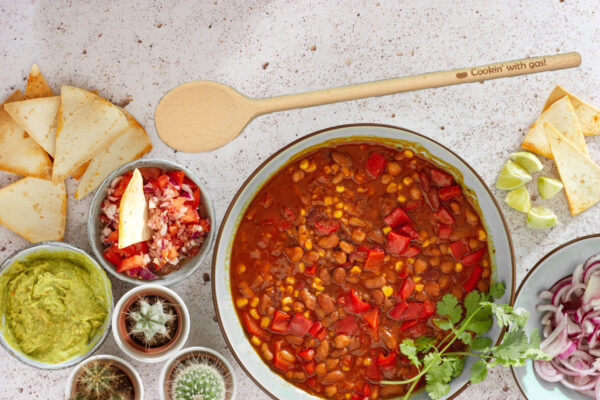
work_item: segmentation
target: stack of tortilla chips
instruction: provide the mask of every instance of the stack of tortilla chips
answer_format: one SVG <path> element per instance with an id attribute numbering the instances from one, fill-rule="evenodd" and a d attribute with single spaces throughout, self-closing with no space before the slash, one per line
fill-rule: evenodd
<path id="1" fill-rule="evenodd" d="M 0 169 L 26 177 L 0 190 L 0 223 L 32 242 L 63 239 L 66 222 L 67 195 L 64 182 L 68 175 L 80 180 L 74 197 L 80 199 L 96 189 L 107 175 L 119 166 L 136 159 L 151 150 L 152 146 L 147 133 L 130 114 L 94 93 L 71 86 L 62 86 L 60 96 L 55 96 L 35 63 L 31 69 L 24 96 L 18 89 L 0 106 Z"/>

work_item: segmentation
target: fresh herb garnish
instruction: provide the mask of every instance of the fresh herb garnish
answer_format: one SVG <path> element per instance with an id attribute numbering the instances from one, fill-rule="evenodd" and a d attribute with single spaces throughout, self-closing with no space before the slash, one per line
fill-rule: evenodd
<path id="1" fill-rule="evenodd" d="M 406 339 L 399 345 L 399 350 L 418 369 L 418 374 L 412 378 L 402 381 L 381 381 L 381 384 L 397 385 L 402 384 L 412 384 L 403 399 L 408 399 L 423 377 L 426 382 L 425 389 L 431 398 L 436 400 L 449 393 L 451 380 L 463 374 L 464 356 L 474 356 L 479 358 L 470 369 L 472 383 L 482 382 L 487 377 L 488 369 L 496 365 L 511 366 L 522 366 L 527 359 L 550 360 L 540 349 L 540 336 L 535 329 L 528 338 L 524 330 L 529 313 L 522 309 L 514 309 L 508 305 L 492 303 L 493 299 L 501 298 L 504 294 L 505 288 L 502 283 L 492 285 L 488 294 L 472 291 L 466 296 L 461 306 L 457 298 L 450 294 L 445 294 L 437 304 L 437 317 L 433 323 L 449 333 L 439 341 L 433 338 L 422 337 L 416 340 Z M 490 338 L 481 335 L 487 333 L 493 325 L 494 316 L 500 328 L 507 327 L 508 329 L 501 343 L 495 346 Z M 468 346 L 468 350 L 459 352 L 448 351 L 457 339 Z"/>

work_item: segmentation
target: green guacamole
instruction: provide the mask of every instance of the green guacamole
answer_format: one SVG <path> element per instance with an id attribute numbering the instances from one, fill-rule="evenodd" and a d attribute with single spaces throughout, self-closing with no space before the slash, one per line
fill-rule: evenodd
<path id="1" fill-rule="evenodd" d="M 101 272 L 81 254 L 66 251 L 57 252 L 41 251 L 32 254 L 22 260 L 13 262 L 0 276 L 0 314 L 2 318 L 2 334 L 7 343 L 28 357 L 41 362 L 54 364 L 63 362 L 86 353 L 99 339 L 99 333 L 108 317 L 111 299 L 107 295 L 105 280 Z"/>

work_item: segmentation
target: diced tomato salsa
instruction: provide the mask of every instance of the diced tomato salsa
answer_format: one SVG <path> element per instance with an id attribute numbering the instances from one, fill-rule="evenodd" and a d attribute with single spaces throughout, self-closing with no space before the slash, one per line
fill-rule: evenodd
<path id="1" fill-rule="evenodd" d="M 381 399 L 401 397 L 408 388 L 404 385 L 388 386 L 379 384 L 380 380 L 406 380 L 416 375 L 417 369 L 399 352 L 398 345 L 406 338 L 432 337 L 438 339 L 446 334 L 433 324 L 437 301 L 448 292 L 461 300 L 472 290 L 489 291 L 490 261 L 485 231 L 475 210 L 452 175 L 410 151 L 369 143 L 350 143 L 320 149 L 286 166 L 265 185 L 248 207 L 236 234 L 231 257 L 231 287 L 238 314 L 252 345 L 271 368 L 290 382 L 315 395 L 332 399 Z"/>
<path id="2" fill-rule="evenodd" d="M 144 280 L 151 280 L 179 269 L 185 259 L 197 253 L 210 229 L 210 220 L 204 217 L 200 208 L 200 189 L 181 171 L 167 171 L 157 168 L 140 168 L 144 185 L 144 191 L 149 210 L 148 225 L 152 233 L 152 239 L 120 249 L 118 248 L 119 204 L 132 175 L 132 170 L 112 181 L 102 205 L 100 217 L 102 226 L 101 239 L 104 245 L 104 258 L 113 264 L 118 272 Z"/>

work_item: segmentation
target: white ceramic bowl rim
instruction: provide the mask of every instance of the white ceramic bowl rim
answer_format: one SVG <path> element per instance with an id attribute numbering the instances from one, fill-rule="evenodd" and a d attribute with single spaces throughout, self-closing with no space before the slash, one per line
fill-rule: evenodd
<path id="1" fill-rule="evenodd" d="M 216 220 L 214 207 L 206 186 L 195 175 L 190 169 L 172 161 L 161 159 L 139 159 L 123 165 L 112 172 L 106 177 L 94 194 L 88 214 L 87 224 L 88 238 L 92 252 L 102 266 L 110 273 L 118 279 L 134 285 L 143 285 L 149 283 L 163 285 L 172 285 L 189 277 L 197 270 L 210 253 L 216 234 Z M 192 180 L 199 188 L 201 197 L 201 203 L 211 223 L 211 228 L 198 253 L 190 259 L 186 260 L 181 268 L 167 275 L 151 281 L 146 281 L 116 272 L 115 266 L 103 258 L 103 246 L 99 239 L 100 229 L 100 222 L 98 216 L 100 212 L 101 204 L 105 197 L 107 188 L 114 179 L 130 170 L 144 167 L 157 167 L 169 170 L 182 170 L 188 178 Z"/>
<path id="2" fill-rule="evenodd" d="M 72 251 L 82 255 L 88 259 L 96 268 L 103 278 L 105 283 L 105 288 L 108 293 L 110 300 L 108 314 L 101 333 L 96 342 L 85 354 L 75 357 L 62 363 L 54 364 L 45 363 L 35 360 L 29 358 L 20 352 L 12 348 L 5 340 L 0 325 L 0 344 L 13 356 L 17 359 L 26 364 L 37 368 L 51 370 L 67 368 L 81 362 L 86 359 L 102 345 L 106 338 L 111 325 L 111 319 L 114 308 L 114 299 L 111 282 L 104 270 L 93 257 L 84 251 L 74 246 L 67 243 L 55 241 L 46 241 L 32 244 L 16 252 L 5 260 L 0 266 L 0 275 L 15 261 L 39 251 L 49 250 L 50 251 Z M 5 318 L 2 314 L 1 319 Z"/>
<path id="3" fill-rule="evenodd" d="M 82 361 L 77 367 L 73 369 L 69 376 L 67 381 L 67 385 L 65 391 L 65 398 L 69 399 L 71 395 L 71 390 L 75 376 L 79 371 L 82 366 L 86 364 L 95 360 L 110 360 L 115 361 L 121 364 L 128 369 L 135 379 L 140 392 L 138 397 L 136 399 L 144 400 L 144 393 L 143 382 L 139 374 L 135 368 L 127 361 L 117 356 L 111 355 L 96 355 Z"/>
<path id="4" fill-rule="evenodd" d="M 224 325 L 224 318 L 238 320 L 236 315 L 223 314 L 219 306 L 222 301 L 224 306 L 228 305 L 226 297 L 231 293 L 218 293 L 221 282 L 220 274 L 228 274 L 228 257 L 227 253 L 229 249 L 228 245 L 237 230 L 239 221 L 229 221 L 240 216 L 231 214 L 241 200 L 249 202 L 240 206 L 242 213 L 246 210 L 250 200 L 257 194 L 261 187 L 285 165 L 298 154 L 302 154 L 308 148 L 315 149 L 322 146 L 310 142 L 324 136 L 319 143 L 329 144 L 337 144 L 336 139 L 356 137 L 357 142 L 381 139 L 387 139 L 391 142 L 396 141 L 413 142 L 426 148 L 426 150 L 437 149 L 456 161 L 454 168 L 461 168 L 459 172 L 472 174 L 473 182 L 481 186 L 483 194 L 491 201 L 490 209 L 497 214 L 501 226 L 492 227 L 500 230 L 506 239 L 506 250 L 511 255 L 503 254 L 499 255 L 508 259 L 506 263 L 510 262 L 509 278 L 506 282 L 508 291 L 500 301 L 513 305 L 515 297 L 515 261 L 514 250 L 508 226 L 497 202 L 490 190 L 476 171 L 459 156 L 435 140 L 410 130 L 394 126 L 381 124 L 366 124 L 361 123 L 336 126 L 317 131 L 302 137 L 283 147 L 265 160 L 246 180 L 233 198 L 221 223 L 213 254 L 212 276 L 213 302 L 218 321 L 224 338 L 236 360 L 241 367 L 257 386 L 274 399 L 279 397 L 266 387 L 270 382 L 264 384 L 257 378 L 258 372 L 250 369 L 242 360 L 250 352 L 255 353 L 255 349 L 235 348 Z M 464 373 L 453 381 L 451 392 L 447 399 L 452 399 L 460 394 L 470 384 Z M 304 399 L 316 399 L 318 398 L 286 382 L 285 390 L 291 390 L 285 394 Z M 252 181 L 273 162 L 277 166 L 265 181 L 257 183 Z M 259 188 L 253 188 L 250 198 L 241 198 L 251 182 L 257 184 Z M 284 380 L 280 376 L 269 370 L 265 379 Z M 384 136 L 384 133 L 408 136 L 409 139 Z M 504 328 L 498 332 L 497 344 L 501 341 L 504 334 Z M 425 393 L 416 394 L 415 400 L 428 398 Z M 234 231 L 224 237 L 225 226 Z M 378 133 L 368 132 L 355 133 L 358 129 L 376 131 Z M 285 154 L 291 152 L 287 160 L 278 160 Z M 229 282 L 229 276 L 224 276 L 225 281 Z M 459 379 L 463 383 L 457 387 Z M 466 374 L 470 364 L 465 367 Z M 499 254 L 495 251 L 494 258 Z M 463 179 L 468 178 L 463 173 Z M 481 207 L 481 197 L 478 198 Z M 504 238 L 498 238 L 499 243 Z M 224 285 L 229 289 L 229 283 Z M 468 362 L 473 363 L 472 357 Z M 229 308 L 222 308 L 230 312 Z M 491 332 L 498 328 L 493 327 Z M 233 228 L 228 227 L 233 223 Z"/>
<path id="5" fill-rule="evenodd" d="M 119 300 L 116 305 L 112 316 L 113 336 L 120 349 L 130 357 L 138 361 L 150 363 L 157 363 L 168 359 L 175 353 L 182 349 L 188 338 L 190 330 L 190 316 L 187 306 L 181 297 L 173 290 L 161 285 L 153 284 L 147 284 L 133 288 L 125 293 Z M 182 330 L 174 346 L 164 353 L 154 354 L 147 354 L 135 349 L 128 345 L 122 337 L 120 332 L 118 319 L 124 303 L 137 294 L 149 290 L 154 290 L 165 293 L 176 301 L 181 309 L 182 315 Z"/>

